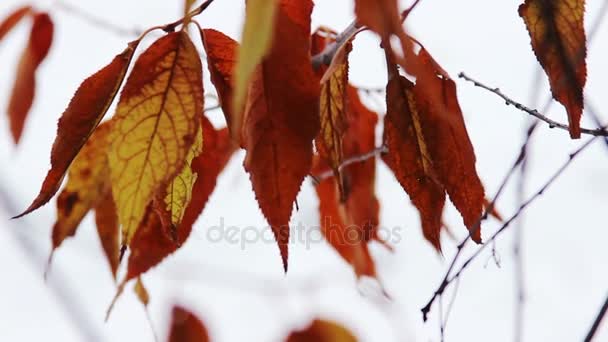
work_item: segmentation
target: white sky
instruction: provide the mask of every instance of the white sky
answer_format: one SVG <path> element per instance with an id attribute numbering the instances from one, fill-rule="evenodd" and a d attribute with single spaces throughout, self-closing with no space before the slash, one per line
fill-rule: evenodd
<path id="1" fill-rule="evenodd" d="M 377 246 L 371 248 L 384 284 L 394 301 L 390 303 L 374 295 L 373 285 L 367 282 L 357 285 L 350 269 L 324 241 L 307 247 L 302 243 L 291 246 L 290 273 L 284 278 L 277 248 L 271 243 L 248 244 L 243 249 L 237 244 L 208 242 L 205 233 L 223 218 L 225 226 L 266 226 L 253 196 L 240 152 L 229 164 L 191 238 L 181 250 L 144 278 L 152 297 L 150 312 L 162 341 L 166 336 L 167 315 L 173 302 L 182 303 L 201 316 L 215 341 L 273 341 L 315 316 L 336 320 L 348 326 L 363 341 L 439 341 L 438 306 L 434 306 L 428 323 L 422 324 L 420 309 L 434 292 L 454 252 L 453 242 L 445 238 L 443 259 L 422 239 L 417 214 L 400 186 L 382 163 L 378 163 L 377 191 L 381 200 L 381 224 L 401 227 L 401 239 L 392 254 Z M 0 213 L 0 269 L 4 272 L 0 284 L 0 339 L 9 341 L 52 340 L 79 341 L 93 338 L 81 335 L 83 325 L 100 341 L 153 340 L 143 310 L 129 289 L 118 302 L 108 324 L 102 319 L 115 290 L 89 216 L 74 239 L 67 240 L 57 253 L 46 285 L 41 275 L 50 246 L 50 230 L 55 218 L 54 201 L 23 220 L 9 222 L 6 218 L 29 205 L 47 171 L 56 122 L 80 82 L 122 50 L 130 37 L 121 37 L 91 25 L 53 6 L 51 0 L 33 2 L 50 10 L 56 25 L 56 39 L 49 57 L 38 74 L 38 94 L 20 146 L 13 148 L 6 119 L 0 119 L 0 184 L 10 194 L 16 208 L 10 213 Z M 525 341 L 581 341 L 608 292 L 606 205 L 608 201 L 608 148 L 598 140 L 530 209 L 525 216 L 524 236 L 525 280 L 526 284 Z M 537 67 L 525 28 L 516 11 L 521 0 L 486 1 L 480 0 L 424 0 L 408 20 L 408 27 L 453 77 L 462 70 L 519 100 L 534 106 L 533 76 Z M 486 252 L 464 273 L 445 335 L 447 341 L 513 341 L 515 291 L 511 232 L 507 232 L 496 244 L 500 269 Z M 494 193 L 519 148 L 526 117 L 491 94 L 458 80 L 460 101 L 478 160 L 477 167 L 490 195 Z M 181 1 L 80 1 L 71 1 L 74 5 L 120 26 L 144 28 L 173 20 L 181 13 Z M 533 192 L 558 168 L 581 142 L 569 140 L 566 132 L 541 127 L 532 146 L 528 189 Z M 357 38 L 351 58 L 351 81 L 358 86 L 377 87 L 385 85 L 384 61 L 375 36 L 365 32 Z M 589 77 L 585 94 L 607 121 L 608 106 L 605 101 L 608 49 L 608 23 L 598 31 L 588 57 Z M 0 108 L 6 108 L 17 60 L 27 35 L 27 25 L 22 25 L 0 44 Z M 199 19 L 203 26 L 218 29 L 236 38 L 242 23 L 243 1 L 217 0 Z M 312 26 L 325 25 L 340 31 L 353 19 L 351 0 L 316 0 Z M 291 219 L 310 227 L 318 224 L 317 203 L 312 186 L 307 182 L 298 198 L 300 209 Z M 509 217 L 516 205 L 514 182 L 498 205 L 501 212 Z M 76 303 L 76 315 L 67 312 L 52 288 L 57 287 Z M 447 221 L 459 236 L 466 234 L 458 214 L 450 207 Z M 587 27 L 593 22 L 604 0 L 588 0 Z M 22 2 L 17 0 L 3 0 L 0 5 L 0 18 Z M 549 115 L 557 120 L 567 121 L 562 106 L 554 105 Z M 538 90 L 543 104 L 549 92 L 545 76 Z M 494 221 L 483 226 L 486 238 L 499 226 Z M 596 340 L 608 340 L 608 321 Z M 222 124 L 221 113 L 211 114 L 214 123 Z M 592 122 L 584 117 L 583 126 L 592 128 Z"/>

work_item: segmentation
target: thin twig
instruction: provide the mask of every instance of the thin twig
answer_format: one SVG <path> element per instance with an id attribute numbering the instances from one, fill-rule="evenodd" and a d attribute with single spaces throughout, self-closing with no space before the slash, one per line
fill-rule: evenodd
<path id="1" fill-rule="evenodd" d="M 472 78 L 462 72 L 457 75 L 461 78 L 473 83 L 477 87 L 490 91 L 503 99 L 507 105 L 512 105 L 516 108 L 531 115 L 548 124 L 550 128 L 559 128 L 567 131 L 569 130 L 569 126 L 551 119 L 542 114 L 537 109 L 532 109 L 512 99 L 500 91 L 500 88 L 493 88 L 482 83 Z M 604 129 L 593 129 L 581 128 L 581 133 L 596 136 L 608 136 L 608 132 Z"/>
<path id="2" fill-rule="evenodd" d="M 591 342 L 597 331 L 603 319 L 606 315 L 608 311 L 608 296 L 604 302 L 604 303 L 594 321 L 584 341 L 587 342 Z"/>
<path id="3" fill-rule="evenodd" d="M 97 27 L 113 33 L 119 36 L 126 36 L 128 37 L 139 36 L 143 30 L 136 28 L 125 28 L 110 22 L 103 18 L 95 16 L 94 14 L 87 12 L 64 1 L 60 0 L 55 0 L 54 5 L 58 8 L 81 19 L 90 24 Z"/>
<path id="4" fill-rule="evenodd" d="M 520 149 L 520 152 L 509 170 L 503 179 L 495 195 L 490 203 L 484 211 L 480 218 L 464 240 L 458 244 L 456 253 L 453 258 L 439 286 L 431 298 L 421 310 L 423 316 L 423 320 L 426 321 L 432 305 L 438 296 L 442 295 L 449 284 L 451 280 L 449 278 L 451 272 L 455 267 L 457 261 L 465 247 L 466 243 L 470 240 L 471 236 L 479 230 L 481 223 L 488 218 L 489 214 L 493 211 L 495 204 L 502 194 L 506 186 L 520 164 L 522 163 L 526 156 L 527 146 L 537 125 L 533 125 L 528 132 L 528 137 Z"/>
<path id="5" fill-rule="evenodd" d="M 577 155 L 578 155 L 589 146 L 598 137 L 593 137 L 579 147 L 577 150 L 570 154 L 568 159 L 545 183 L 538 191 L 527 200 L 521 204 L 517 211 L 489 238 L 487 242 L 491 242 L 495 240 L 501 234 L 537 199 L 558 179 L 571 164 Z M 440 295 L 450 283 L 459 278 L 464 271 L 485 249 L 489 245 L 486 243 L 477 249 L 460 267 L 454 274 L 454 275 L 450 277 L 450 270 L 446 274 L 446 281 L 443 282 L 438 291 Z M 431 300 L 427 306 L 430 309 Z M 457 258 L 454 258 L 453 261 L 454 263 Z"/>
<path id="6" fill-rule="evenodd" d="M 322 52 L 312 57 L 312 64 L 314 69 L 318 69 L 322 65 L 330 65 L 335 55 L 340 48 L 345 44 L 356 34 L 361 30 L 361 26 L 355 20 L 342 32 L 336 36 L 335 42 L 327 45 Z"/>
<path id="7" fill-rule="evenodd" d="M 388 153 L 388 148 L 383 145 L 372 150 L 366 153 L 359 155 L 353 156 L 343 161 L 338 168 L 339 172 L 340 171 L 352 164 L 365 161 L 375 157 L 383 153 Z M 330 178 L 334 176 L 333 170 L 329 170 L 324 172 L 317 175 L 311 175 L 311 176 L 316 185 L 317 184 L 326 179 Z"/>

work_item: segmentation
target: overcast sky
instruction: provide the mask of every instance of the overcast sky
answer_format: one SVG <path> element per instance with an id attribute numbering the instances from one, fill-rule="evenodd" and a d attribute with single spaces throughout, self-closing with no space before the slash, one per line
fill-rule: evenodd
<path id="1" fill-rule="evenodd" d="M 196 312 L 204 321 L 215 341 L 275 341 L 316 316 L 342 322 L 364 341 L 439 341 L 438 305 L 434 306 L 428 323 L 422 323 L 420 309 L 436 289 L 454 253 L 454 242 L 445 237 L 443 258 L 422 237 L 417 213 L 387 167 L 378 161 L 377 191 L 381 202 L 381 225 L 400 233 L 393 254 L 374 244 L 372 252 L 391 303 L 378 295 L 376 284 L 367 281 L 357 284 L 352 271 L 324 241 L 300 242 L 290 245 L 290 272 L 284 278 L 278 250 L 273 242 L 237 243 L 211 241 L 207 232 L 219 225 L 265 230 L 266 223 L 254 199 L 249 180 L 242 167 L 243 153 L 237 153 L 226 169 L 187 245 L 143 278 L 151 293 L 150 315 L 162 341 L 166 337 L 168 312 L 175 301 Z M 143 309 L 130 289 L 120 298 L 108 323 L 102 321 L 115 289 L 90 217 L 86 218 L 76 237 L 65 242 L 56 255 L 46 285 L 42 275 L 50 244 L 50 230 L 55 218 L 54 201 L 20 221 L 7 220 L 30 203 L 47 171 L 56 122 L 80 81 L 110 61 L 133 38 L 91 25 L 50 1 L 33 1 L 40 8 L 49 9 L 56 24 L 56 37 L 50 54 L 38 73 L 37 96 L 20 145 L 13 147 L 6 118 L 0 119 L 0 186 L 10 197 L 12 208 L 0 213 L 0 270 L 0 339 L 9 341 L 52 340 L 153 341 Z M 608 148 L 598 139 L 526 213 L 523 228 L 526 297 L 524 337 L 526 341 L 562 341 L 582 340 L 608 292 L 606 211 L 608 203 Z M 550 93 L 544 73 L 539 83 L 534 81 L 538 65 L 530 47 L 528 34 L 516 11 L 521 0 L 424 0 L 408 20 L 408 27 L 452 76 L 463 71 L 531 106 L 542 107 Z M 512 341 L 514 329 L 515 279 L 512 227 L 495 245 L 498 264 L 487 251 L 463 273 L 445 334 L 446 341 Z M 528 118 L 493 95 L 457 79 L 460 102 L 477 156 L 477 168 L 489 195 L 493 195 L 517 153 Z M 125 28 L 144 28 L 176 19 L 181 12 L 181 1 L 87 0 L 64 0 L 83 10 Z M 536 191 L 583 141 L 570 141 L 566 132 L 542 126 L 534 135 L 527 183 L 528 195 Z M 608 23 L 596 32 L 589 50 L 586 96 L 599 115 L 608 121 L 606 97 L 608 66 Z M 382 87 L 386 82 L 384 60 L 376 38 L 369 32 L 356 38 L 351 58 L 350 81 L 357 86 Z M 28 24 L 23 24 L 0 43 L 0 108 L 6 108 L 17 61 L 26 40 Z M 198 20 L 237 39 L 242 25 L 243 0 L 218 0 Z M 317 0 L 313 15 L 313 29 L 321 24 L 340 31 L 353 20 L 352 0 Z M 301 224 L 313 234 L 318 223 L 317 203 L 312 186 L 307 180 L 298 198 L 300 210 L 292 216 L 292 224 Z M 509 217 L 516 208 L 516 182 L 512 182 L 498 206 L 503 215 Z M 459 216 L 451 206 L 445 219 L 459 238 L 467 234 Z M 605 0 L 587 0 L 586 27 L 592 26 Z M 21 0 L 3 0 L 0 5 L 0 18 L 20 4 Z M 555 104 L 547 114 L 558 121 L 567 122 L 564 109 Z M 492 220 L 483 226 L 483 235 L 487 237 L 500 226 Z M 365 102 L 382 114 L 381 98 L 367 98 Z M 217 127 L 224 125 L 221 112 L 209 114 Z M 608 340 L 608 320 L 596 340 Z M 452 286 L 443 302 L 445 310 L 454 293 Z M 585 113 L 582 126 L 594 126 Z M 153 33 L 141 49 L 160 36 Z M 206 81 L 206 92 L 215 92 Z"/>

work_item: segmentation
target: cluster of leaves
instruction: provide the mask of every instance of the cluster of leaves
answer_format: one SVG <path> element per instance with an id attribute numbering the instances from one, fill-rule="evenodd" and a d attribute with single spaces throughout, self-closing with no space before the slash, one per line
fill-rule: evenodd
<path id="1" fill-rule="evenodd" d="M 447 196 L 453 202 L 472 238 L 481 244 L 480 218 L 485 204 L 484 189 L 475 168 L 476 159 L 457 97 L 456 85 L 426 48 L 404 30 L 403 24 L 413 7 L 401 12 L 396 0 L 355 0 L 356 21 L 342 34 L 323 27 L 311 34 L 312 0 L 250 0 L 247 5 L 242 44 L 213 29 L 202 29 L 193 18 L 212 4 L 210 0 L 191 10 L 193 1 L 187 1 L 183 19 L 147 30 L 112 61 L 81 84 L 58 123 L 57 135 L 51 153 L 51 167 L 37 196 L 22 217 L 47 203 L 58 191 L 67 173 L 67 181 L 57 200 L 57 221 L 53 229 L 53 250 L 76 231 L 84 216 L 93 209 L 100 238 L 115 278 L 123 254 L 129 249 L 127 271 L 120 288 L 163 260 L 185 242 L 215 186 L 216 179 L 238 146 L 246 151 L 244 166 L 249 175 L 260 208 L 273 230 L 286 271 L 288 263 L 289 223 L 296 197 L 305 178 L 314 174 L 323 234 L 360 277 L 377 275 L 367 245 L 373 240 L 384 243 L 378 235 L 379 202 L 374 190 L 376 158 L 379 153 L 419 212 L 424 237 L 440 252 L 441 248 L 442 214 Z M 554 97 L 567 108 L 572 138 L 579 138 L 585 74 L 584 0 L 526 0 L 519 11 L 530 33 L 533 48 L 550 81 Z M 369 28 L 381 38 L 387 65 L 386 107 L 381 148 L 374 146 L 378 115 L 363 105 L 356 88 L 349 84 L 348 58 L 357 34 Z M 52 36 L 52 24 L 48 15 L 23 6 L 0 24 L 0 39 L 23 17 L 33 17 L 32 34 L 18 68 L 18 75 L 9 110 L 13 136 L 17 142 L 33 98 L 35 70 L 47 54 Z M 227 128 L 215 129 L 205 116 L 202 62 L 187 27 L 193 22 L 206 53 L 209 73 L 225 116 Z M 142 38 L 157 28 L 167 33 L 144 50 L 136 59 L 128 78 L 127 72 Z M 116 112 L 111 119 L 101 122 L 121 88 Z M 356 239 L 346 235 L 356 226 Z"/>

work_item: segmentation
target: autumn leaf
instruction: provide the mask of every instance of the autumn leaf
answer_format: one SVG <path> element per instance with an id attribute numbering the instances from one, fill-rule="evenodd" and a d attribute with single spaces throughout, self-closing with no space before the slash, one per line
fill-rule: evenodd
<path id="1" fill-rule="evenodd" d="M 39 208 L 50 200 L 58 190 L 68 168 L 82 147 L 93 132 L 109 108 L 115 97 L 125 76 L 136 47 L 139 41 L 130 43 L 128 48 L 118 55 L 106 66 L 88 78 L 81 84 L 58 122 L 57 133 L 51 152 L 51 167 L 44 180 L 39 194 L 25 212 L 15 217 L 21 217 Z"/>
<path id="2" fill-rule="evenodd" d="M 106 153 L 108 145 L 108 137 L 111 127 L 111 123 L 106 123 L 99 126 L 77 156 L 69 169 L 67 182 L 57 199 L 57 220 L 52 229 L 52 247 L 53 251 L 61 245 L 65 238 L 73 236 L 84 217 L 91 209 L 97 207 L 110 192 L 109 168 Z"/>
<path id="3" fill-rule="evenodd" d="M 353 163 L 344 168 L 343 172 L 350 194 L 345 201 L 341 201 L 337 178 L 331 177 L 321 180 L 316 187 L 319 203 L 321 230 L 327 240 L 346 261 L 353 266 L 357 276 L 376 276 L 375 267 L 366 243 L 373 239 L 378 239 L 377 232 L 379 217 L 379 204 L 375 194 L 375 157 L 366 160 Z M 377 114 L 367 109 L 360 101 L 356 89 L 349 85 L 348 92 L 348 128 L 344 137 L 344 153 L 347 158 L 355 157 L 375 149 L 375 128 L 377 121 Z M 313 168 L 315 174 L 322 174 L 327 167 L 319 162 Z"/>
<path id="4" fill-rule="evenodd" d="M 302 330 L 292 332 L 284 341 L 289 342 L 356 342 L 357 340 L 353 334 L 343 326 L 330 321 L 315 319 L 309 326 Z"/>
<path id="5" fill-rule="evenodd" d="M 112 196 L 111 189 L 108 183 L 108 188 L 105 194 L 101 196 L 94 209 L 95 215 L 95 222 L 97 227 L 97 231 L 103 250 L 110 267 L 113 277 L 116 279 L 117 272 L 120 261 L 120 226 L 118 220 L 116 207 Z M 106 172 L 109 172 L 106 160 L 106 162 Z"/>
<path id="6" fill-rule="evenodd" d="M 345 202 L 347 195 L 343 178 L 339 168 L 343 160 L 343 137 L 346 126 L 346 90 L 348 83 L 348 55 L 352 48 L 352 44 L 347 43 L 347 47 L 334 59 L 334 63 L 335 67 L 331 70 L 325 66 L 321 66 L 316 72 L 321 79 L 320 100 L 320 133 L 315 140 L 315 145 L 321 158 L 325 160 L 332 170 L 337 180 L 340 194 L 340 200 Z M 314 55 L 322 51 L 328 43 L 335 41 L 333 32 L 327 32 L 322 35 L 320 31 L 313 35 L 312 42 L 312 54 Z"/>
<path id="7" fill-rule="evenodd" d="M 267 54 L 273 43 L 273 33 L 275 30 L 276 13 L 279 2 L 285 2 L 282 0 L 247 0 L 245 22 L 243 27 L 241 48 L 238 51 L 237 63 L 235 67 L 235 83 L 233 103 L 234 115 L 230 129 L 232 135 L 235 140 L 240 141 L 241 137 L 241 131 L 243 107 L 246 99 L 247 90 L 252 79 L 257 66 Z M 296 7 L 293 11 L 299 10 Z M 282 27 L 277 23 L 278 28 Z"/>
<path id="8" fill-rule="evenodd" d="M 110 139 L 112 143 L 108 154 L 112 181 L 112 189 L 123 233 L 123 244 L 129 244 L 144 216 L 146 208 L 159 189 L 165 189 L 182 169 L 188 152 L 195 139 L 195 135 L 198 130 L 198 123 L 203 111 L 202 69 L 198 53 L 186 33 L 181 31 L 168 34 L 155 42 L 137 60 L 122 92 L 116 113 Z"/>
<path id="9" fill-rule="evenodd" d="M 26 15 L 31 14 L 32 9 L 31 6 L 24 6 L 18 8 L 9 14 L 0 24 L 0 41 L 23 19 Z"/>
<path id="10" fill-rule="evenodd" d="M 201 30 L 201 36 L 205 50 L 207 54 L 207 62 L 211 80 L 217 91 L 219 102 L 222 108 L 228 127 L 232 127 L 232 120 L 233 114 L 232 107 L 233 101 L 234 79 L 233 74 L 239 47 L 238 43 L 229 37 L 218 31 L 210 29 Z"/>
<path id="11" fill-rule="evenodd" d="M 192 191 L 192 198 L 185 211 L 180 225 L 176 228 L 176 232 L 172 232 L 170 227 L 163 226 L 159 213 L 151 210 L 134 236 L 130 247 L 131 251 L 128 262 L 126 281 L 137 277 L 156 265 L 180 247 L 189 237 L 193 224 L 203 211 L 208 199 L 215 188 L 216 180 L 228 161 L 234 150 L 227 128 L 216 131 L 208 120 L 203 116 L 202 125 L 202 130 L 204 138 L 202 153 L 193 159 L 191 164 L 192 172 L 197 175 Z"/>
<path id="12" fill-rule="evenodd" d="M 205 342 L 209 341 L 209 335 L 203 323 L 193 314 L 185 309 L 178 306 L 175 306 L 172 311 L 172 319 L 168 341 L 171 342 Z"/>
<path id="13" fill-rule="evenodd" d="M 445 199 L 445 190 L 437 178 L 427 143 L 422 131 L 421 114 L 418 110 L 413 90 L 414 85 L 402 76 L 398 75 L 395 65 L 389 62 L 388 67 L 393 69 L 387 87 L 386 97 L 387 105 L 387 111 L 384 121 L 384 131 L 383 140 L 389 151 L 381 157 L 391 170 L 419 212 L 423 235 L 436 249 L 441 250 L 440 238 L 441 220 Z"/>
<path id="14" fill-rule="evenodd" d="M 425 48 L 419 52 L 420 67 L 415 86 L 413 90 L 416 103 L 421 119 L 421 128 L 438 178 L 448 194 L 451 201 L 461 214 L 465 225 L 471 233 L 474 241 L 481 243 L 481 237 L 479 224 L 483 208 L 484 196 L 484 189 L 476 170 L 476 157 L 464 121 L 462 112 L 457 97 L 455 82 L 446 75 Z"/>
<path id="15" fill-rule="evenodd" d="M 310 17 L 313 5 L 310 0 L 281 0 L 278 11 L 274 43 L 268 55 L 257 68 L 253 76 L 245 111 L 243 125 L 243 146 L 247 152 L 244 166 L 249 174 L 257 200 L 264 215 L 270 224 L 278 244 L 285 270 L 287 266 L 289 231 L 289 222 L 294 202 L 303 180 L 310 171 L 312 158 L 312 140 L 316 137 L 319 127 L 318 111 L 319 105 L 319 87 L 312 69 L 310 57 Z"/>
<path id="16" fill-rule="evenodd" d="M 563 105 L 567 110 L 570 128 L 570 134 L 573 139 L 581 138 L 580 121 L 584 105 L 584 96 L 583 92 L 587 77 L 586 54 L 586 39 L 584 27 L 585 0 L 527 0 L 519 8 L 519 15 L 523 18 L 531 38 L 532 47 L 539 62 L 545 71 L 549 79 L 553 97 Z"/>
<path id="17" fill-rule="evenodd" d="M 21 57 L 17 70 L 14 84 L 7 111 L 8 113 L 11 131 L 15 144 L 19 142 L 28 112 L 29 112 L 34 100 L 36 84 L 36 73 L 38 68 L 49 52 L 53 38 L 54 25 L 47 13 L 38 13 L 34 15 L 33 22 L 28 43 Z"/>

